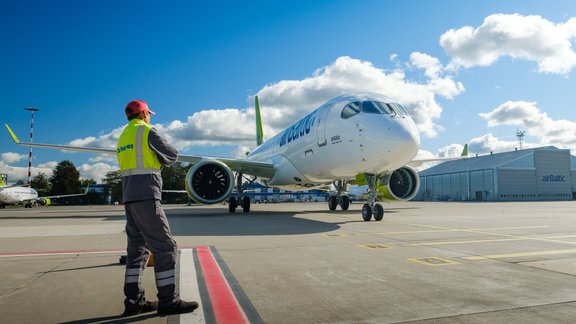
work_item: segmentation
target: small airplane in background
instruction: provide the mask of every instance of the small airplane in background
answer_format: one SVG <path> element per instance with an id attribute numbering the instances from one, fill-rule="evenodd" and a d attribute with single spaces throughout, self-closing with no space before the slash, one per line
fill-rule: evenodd
<path id="1" fill-rule="evenodd" d="M 249 184 L 257 180 L 265 185 L 290 190 L 300 190 L 316 188 L 327 188 L 332 184 L 336 190 L 329 196 L 328 207 L 332 212 L 339 205 L 342 210 L 349 209 L 350 199 L 347 193 L 348 185 L 367 185 L 367 200 L 362 209 L 362 217 L 366 222 L 373 218 L 378 221 L 383 219 L 384 208 L 375 201 L 408 201 L 418 193 L 419 179 L 417 172 L 410 164 L 416 165 L 426 162 L 452 160 L 456 158 L 438 158 L 414 160 L 420 145 L 419 133 L 413 120 L 402 106 L 381 95 L 368 93 L 354 93 L 337 97 L 325 103 L 298 120 L 268 140 L 264 142 L 258 96 L 255 97 L 257 147 L 248 154 L 246 159 L 238 159 L 188 155 L 179 156 L 179 161 L 193 163 L 185 178 L 185 187 L 189 197 L 201 204 L 214 204 L 229 199 L 229 211 L 233 212 L 240 206 L 245 213 L 250 211 L 250 196 L 243 194 Z M 6 126 L 14 141 L 19 145 L 106 154 L 116 154 L 116 150 L 87 147 L 20 142 L 10 128 Z M 237 195 L 231 195 L 234 189 Z"/>
<path id="2" fill-rule="evenodd" d="M 38 192 L 34 189 L 26 186 L 6 185 L 5 180 L 0 180 L 0 208 L 4 208 L 8 205 L 18 205 L 22 204 L 26 208 L 31 208 L 35 205 L 39 205 L 46 206 L 51 204 L 51 199 L 62 198 L 67 197 L 82 196 L 87 194 L 89 189 L 88 185 L 84 193 L 61 195 L 47 196 L 39 197 Z"/>

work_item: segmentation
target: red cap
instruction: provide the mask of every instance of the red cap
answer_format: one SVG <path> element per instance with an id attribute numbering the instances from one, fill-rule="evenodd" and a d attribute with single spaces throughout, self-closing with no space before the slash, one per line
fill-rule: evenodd
<path id="1" fill-rule="evenodd" d="M 140 112 L 146 111 L 154 115 L 155 113 L 149 109 L 148 104 L 145 102 L 141 100 L 134 100 L 130 102 L 126 105 L 125 112 L 128 117 L 141 113 Z"/>

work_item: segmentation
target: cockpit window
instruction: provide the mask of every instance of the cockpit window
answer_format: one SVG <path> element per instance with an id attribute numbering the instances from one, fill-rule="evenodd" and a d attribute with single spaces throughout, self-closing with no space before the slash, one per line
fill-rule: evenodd
<path id="1" fill-rule="evenodd" d="M 381 114 L 383 114 L 382 113 L 379 108 L 374 102 L 370 101 L 366 101 L 362 102 L 362 110 L 364 113 Z"/>
<path id="2" fill-rule="evenodd" d="M 346 119 L 351 117 L 359 113 L 360 113 L 361 109 L 360 106 L 360 102 L 352 102 L 344 107 L 341 113 L 341 118 Z"/>
<path id="3" fill-rule="evenodd" d="M 385 104 L 393 111 L 393 114 L 396 114 L 404 116 L 408 116 L 408 114 L 404 108 L 399 104 L 395 103 L 387 103 L 389 104 Z"/>
<path id="4" fill-rule="evenodd" d="M 379 102 L 374 102 L 374 104 L 376 104 L 383 113 L 387 114 L 391 114 L 391 112 L 387 105 L 385 103 Z"/>
<path id="5" fill-rule="evenodd" d="M 408 116 L 408 114 L 404 108 L 400 104 L 394 103 L 388 103 L 373 101 L 365 101 L 361 102 L 354 102 L 350 103 L 344 107 L 341 113 L 341 118 L 347 119 L 360 113 L 379 114 L 387 114 L 393 117 L 397 115 L 402 116 Z"/>

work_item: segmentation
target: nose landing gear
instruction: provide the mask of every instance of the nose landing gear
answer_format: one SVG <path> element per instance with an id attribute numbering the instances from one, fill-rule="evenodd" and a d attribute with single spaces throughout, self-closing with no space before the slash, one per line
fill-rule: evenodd
<path id="1" fill-rule="evenodd" d="M 383 218 L 384 210 L 381 204 L 375 203 L 377 194 L 377 189 L 376 185 L 381 176 L 370 174 L 365 174 L 366 179 L 369 187 L 367 203 L 363 205 L 362 212 L 362 217 L 364 221 L 370 221 L 373 215 L 375 221 L 381 221 Z"/>

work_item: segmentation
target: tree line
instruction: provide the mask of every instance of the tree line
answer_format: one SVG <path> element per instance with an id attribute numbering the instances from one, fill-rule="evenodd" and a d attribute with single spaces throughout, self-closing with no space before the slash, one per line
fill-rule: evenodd
<path id="1" fill-rule="evenodd" d="M 46 196 L 72 194 L 82 192 L 87 186 L 96 184 L 95 179 L 80 179 L 79 172 L 73 163 L 67 159 L 57 164 L 53 171 L 52 176 L 48 178 L 46 174 L 42 172 L 32 178 L 31 183 L 31 187 L 37 190 L 40 196 Z M 120 169 L 106 173 L 98 192 L 91 191 L 87 195 L 56 200 L 52 203 L 59 204 L 104 204 L 117 202 L 122 203 L 122 190 Z M 188 163 L 178 162 L 169 167 L 164 167 L 161 172 L 163 183 L 163 188 L 173 190 L 185 190 L 184 180 L 187 172 L 190 167 Z M 163 203 L 188 203 L 188 196 L 184 193 L 163 193 Z M 17 184 L 24 184 L 22 180 Z"/>

